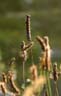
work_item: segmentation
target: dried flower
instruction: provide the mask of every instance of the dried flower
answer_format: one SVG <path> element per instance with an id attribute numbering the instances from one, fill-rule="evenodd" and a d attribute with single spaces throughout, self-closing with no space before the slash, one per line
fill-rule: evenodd
<path id="1" fill-rule="evenodd" d="M 43 52 L 43 57 L 42 58 L 44 63 L 45 60 L 45 64 L 42 65 L 45 65 L 46 70 L 50 71 L 51 63 L 51 52 L 49 42 L 48 36 L 44 36 L 44 38 L 41 38 L 40 36 L 36 36 L 38 37 L 36 38 L 40 44 L 42 48 Z"/>
<path id="2" fill-rule="evenodd" d="M 40 44 L 43 51 L 45 51 L 45 44 L 44 39 L 39 36 L 36 37 L 37 40 Z"/>
<path id="3" fill-rule="evenodd" d="M 13 88 L 15 90 L 15 94 L 19 95 L 20 94 L 20 90 L 19 89 L 14 82 L 13 77 L 13 75 L 11 71 L 9 71 L 8 74 L 8 81 L 10 82 L 11 88 Z"/>

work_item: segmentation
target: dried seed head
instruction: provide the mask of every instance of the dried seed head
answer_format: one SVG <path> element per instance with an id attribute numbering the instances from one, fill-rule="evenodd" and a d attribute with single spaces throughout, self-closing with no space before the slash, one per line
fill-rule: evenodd
<path id="1" fill-rule="evenodd" d="M 30 42 L 30 43 L 25 45 L 23 49 L 23 51 L 27 51 L 31 49 L 34 43 L 35 42 Z"/>
<path id="2" fill-rule="evenodd" d="M 3 81 L 4 82 L 6 83 L 7 82 L 7 78 L 5 73 L 3 71 L 2 75 Z"/>
<path id="3" fill-rule="evenodd" d="M 45 51 L 45 43 L 43 39 L 44 38 L 42 38 L 39 36 L 36 37 L 37 40 L 40 44 L 43 51 Z"/>
<path id="4" fill-rule="evenodd" d="M 41 65 L 45 66 L 45 69 L 49 71 L 50 71 L 51 63 L 51 53 L 50 49 L 49 40 L 48 36 L 44 36 L 42 39 L 40 36 L 37 36 L 36 38 L 40 44 L 44 53 L 43 52 L 44 56 L 43 54 L 41 61 L 42 59 L 42 62 L 45 62 Z"/>
<path id="5" fill-rule="evenodd" d="M 46 56 L 46 53 L 44 52 L 42 52 L 42 54 L 40 58 L 40 65 L 43 70 L 47 69 L 46 68 L 45 60 Z"/>
<path id="6" fill-rule="evenodd" d="M 11 87 L 12 88 L 15 90 L 15 94 L 18 94 L 15 96 L 20 95 L 19 87 L 18 89 L 16 85 L 14 82 L 13 75 L 12 71 L 9 71 L 8 74 L 8 80 L 10 81 Z"/>
<path id="7" fill-rule="evenodd" d="M 37 71 L 37 67 L 34 63 L 30 68 L 31 78 L 32 80 L 36 80 L 37 76 L 38 77 Z"/>
<path id="8" fill-rule="evenodd" d="M 54 81 L 57 81 L 58 77 L 58 72 L 57 67 L 57 63 L 55 61 L 53 68 L 53 75 Z"/>
<path id="9" fill-rule="evenodd" d="M 43 37 L 45 44 L 49 44 L 49 40 L 48 36 L 45 36 Z"/>
<path id="10" fill-rule="evenodd" d="M 21 49 L 22 47 L 20 55 L 22 61 L 25 62 L 27 60 L 28 56 L 27 52 L 28 54 L 28 52 L 32 47 L 34 43 L 35 42 L 30 42 L 30 43 L 25 45 L 25 44 L 24 40 L 22 45 Z"/>
<path id="11" fill-rule="evenodd" d="M 0 86 L 2 91 L 4 95 L 5 96 L 6 91 L 7 91 L 5 87 L 5 85 L 2 85 Z"/>
<path id="12" fill-rule="evenodd" d="M 26 18 L 26 25 L 27 37 L 28 41 L 31 41 L 31 35 L 30 24 L 30 15 L 27 15 Z"/>

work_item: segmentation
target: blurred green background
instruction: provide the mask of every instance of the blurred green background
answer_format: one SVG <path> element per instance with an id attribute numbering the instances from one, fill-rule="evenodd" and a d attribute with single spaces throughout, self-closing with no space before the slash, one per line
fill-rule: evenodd
<path id="1" fill-rule="evenodd" d="M 6 70 L 7 65 L 10 60 L 12 57 L 16 57 L 18 54 L 20 50 L 20 42 L 23 40 L 27 41 L 26 34 L 26 24 L 25 26 L 26 15 L 29 14 L 31 15 L 31 28 L 32 40 L 35 40 L 33 41 L 37 43 L 35 45 L 34 43 L 33 52 L 35 64 L 36 63 L 40 62 L 38 61 L 38 57 L 40 56 L 40 46 L 36 41 L 35 37 L 38 35 L 42 36 L 47 35 L 49 36 L 51 48 L 53 50 L 53 54 L 52 58 L 55 63 L 56 60 L 59 64 L 60 63 L 61 57 L 61 50 L 60 52 L 61 46 L 61 0 L 0 0 L 0 66 L 1 64 L 0 69 L 0 71 Z M 22 66 L 23 65 L 19 65 L 20 60 L 17 63 L 18 66 Z M 19 75 L 19 77 L 21 72 L 17 74 Z M 27 66 L 29 65 L 28 63 Z"/>

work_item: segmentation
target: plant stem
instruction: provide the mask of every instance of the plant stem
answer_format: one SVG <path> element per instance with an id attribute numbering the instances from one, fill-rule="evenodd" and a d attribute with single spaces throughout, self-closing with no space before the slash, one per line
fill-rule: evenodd
<path id="1" fill-rule="evenodd" d="M 59 96 L 59 94 L 57 86 L 57 81 L 53 84 L 55 84 L 55 96 Z"/>
<path id="2" fill-rule="evenodd" d="M 46 87 L 48 88 L 46 88 L 48 92 L 48 96 L 52 96 L 51 86 L 49 76 L 49 72 L 46 71 L 46 83 L 47 81 Z"/>
<path id="3" fill-rule="evenodd" d="M 25 86 L 25 62 L 23 60 L 23 80 Z"/>

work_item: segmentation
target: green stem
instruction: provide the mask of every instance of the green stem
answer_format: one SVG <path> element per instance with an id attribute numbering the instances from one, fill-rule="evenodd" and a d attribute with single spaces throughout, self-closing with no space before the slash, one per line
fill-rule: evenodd
<path id="1" fill-rule="evenodd" d="M 50 95 L 48 96 L 52 96 L 51 84 L 49 77 L 49 72 L 48 74 L 48 78 L 47 76 L 48 80 L 48 84 L 49 92 Z"/>
<path id="2" fill-rule="evenodd" d="M 57 86 L 57 82 L 55 82 L 55 96 L 59 96 L 59 94 Z"/>
<path id="3" fill-rule="evenodd" d="M 47 86 L 48 96 L 52 96 L 51 86 L 49 76 L 49 72 L 46 72 L 46 78 L 47 84 L 46 88 Z"/>

